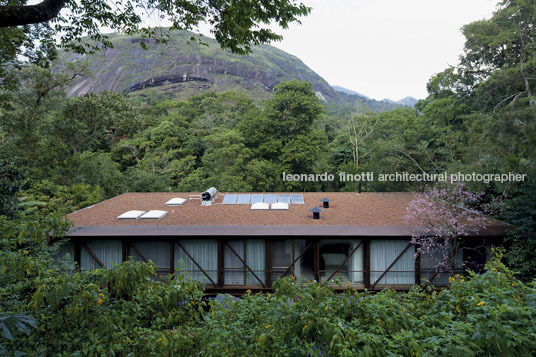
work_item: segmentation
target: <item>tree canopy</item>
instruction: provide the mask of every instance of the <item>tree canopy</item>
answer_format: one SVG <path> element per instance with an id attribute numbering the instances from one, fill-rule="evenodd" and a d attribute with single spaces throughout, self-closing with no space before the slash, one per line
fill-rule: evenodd
<path id="1" fill-rule="evenodd" d="M 61 35 L 60 42 L 62 46 L 81 53 L 97 49 L 102 45 L 107 46 L 111 45 L 100 29 L 104 27 L 129 34 L 140 32 L 147 36 L 159 35 L 159 39 L 165 40 L 165 34 L 159 29 L 142 27 L 144 16 L 157 13 L 158 20 L 169 20 L 172 24 L 171 29 L 193 30 L 201 23 L 205 22 L 211 25 L 213 34 L 222 47 L 237 53 L 248 53 L 252 46 L 283 38 L 271 30 L 267 25 L 272 21 L 286 29 L 291 22 L 299 21 L 299 17 L 309 14 L 310 8 L 294 0 L 273 1 L 269 0 L 216 0 L 212 1 L 196 0 L 182 0 L 178 1 L 160 0 L 155 1 L 139 0 L 125 2 L 100 0 L 92 1 L 56 0 L 46 0 L 34 5 L 27 5 L 27 0 L 16 1 L 0 1 L 0 36 L 2 41 L 9 35 L 8 43 L 20 43 L 25 35 L 12 28 L 19 26 L 26 26 L 46 23 L 46 31 L 39 31 L 41 41 L 49 42 L 54 41 L 53 36 Z"/>

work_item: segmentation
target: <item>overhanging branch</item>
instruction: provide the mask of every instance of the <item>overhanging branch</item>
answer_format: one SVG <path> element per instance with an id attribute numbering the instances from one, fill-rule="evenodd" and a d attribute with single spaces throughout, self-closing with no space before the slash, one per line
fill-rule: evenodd
<path id="1" fill-rule="evenodd" d="M 0 6 L 0 27 L 9 27 L 41 23 L 48 21 L 57 16 L 60 11 L 65 5 L 67 1 L 65 0 L 46 0 L 38 4 L 26 6 Z"/>

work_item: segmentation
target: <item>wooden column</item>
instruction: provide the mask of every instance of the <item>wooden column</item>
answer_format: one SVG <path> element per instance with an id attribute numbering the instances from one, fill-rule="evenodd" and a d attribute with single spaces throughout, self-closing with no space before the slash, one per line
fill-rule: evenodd
<path id="1" fill-rule="evenodd" d="M 421 283 L 421 258 L 419 253 L 417 253 L 415 259 L 415 284 L 420 285 Z M 419 247 L 420 246 L 415 246 L 415 250 L 417 251 Z"/>
<path id="2" fill-rule="evenodd" d="M 224 285 L 224 277 L 223 273 L 224 268 L 223 255 L 223 242 L 220 238 L 218 241 L 218 246 L 217 271 L 218 269 L 217 276 L 217 283 L 220 288 Z"/>
<path id="3" fill-rule="evenodd" d="M 266 274 L 265 279 L 265 283 L 268 288 L 272 288 L 272 275 L 271 277 L 272 271 L 271 273 L 272 268 L 271 249 L 272 241 L 266 238 L 265 243 L 265 263 L 266 261 L 265 268 Z"/>
<path id="4" fill-rule="evenodd" d="M 319 283 L 320 283 L 320 239 L 319 241 L 318 239 L 314 241 L 315 257 L 315 261 L 314 263 L 315 269 L 314 273 L 316 281 Z"/>
<path id="5" fill-rule="evenodd" d="M 365 237 L 364 242 L 364 284 L 365 288 L 369 288 L 370 286 L 370 239 Z"/>
<path id="6" fill-rule="evenodd" d="M 122 246 L 122 262 L 125 262 L 128 258 L 128 242 L 124 239 L 121 240 Z"/>
<path id="7" fill-rule="evenodd" d="M 169 251 L 170 265 L 170 274 L 174 274 L 175 268 L 175 257 L 174 250 L 175 244 L 173 239 L 172 238 L 169 242 L 170 252 Z"/>
<path id="8" fill-rule="evenodd" d="M 79 268 L 81 265 L 81 246 L 80 241 L 76 240 L 74 240 L 74 253 L 73 251 L 74 256 L 74 260 L 78 266 Z"/>

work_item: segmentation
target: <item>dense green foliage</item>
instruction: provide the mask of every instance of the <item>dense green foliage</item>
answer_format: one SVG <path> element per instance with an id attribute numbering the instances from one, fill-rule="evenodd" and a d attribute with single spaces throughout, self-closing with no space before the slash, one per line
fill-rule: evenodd
<path id="1" fill-rule="evenodd" d="M 200 191 L 215 185 L 220 191 L 349 191 L 357 189 L 357 181 L 339 181 L 339 173 L 356 174 L 371 171 L 376 174 L 400 172 L 419 173 L 465 172 L 490 173 L 522 173 L 528 175 L 525 182 L 469 182 L 470 190 L 485 192 L 483 203 L 502 202 L 504 208 L 499 218 L 514 226 L 509 235 L 507 261 L 528 280 L 536 271 L 536 265 L 531 257 L 535 243 L 533 196 L 536 155 L 536 110 L 533 101 L 535 63 L 534 30 L 536 21 L 533 5 L 525 1 L 503 1 L 494 17 L 465 26 L 466 47 L 458 67 L 451 67 L 431 78 L 428 84 L 429 96 L 416 105 L 417 110 L 402 108 L 383 112 L 362 102 L 325 103 L 322 107 L 310 84 L 294 81 L 280 84 L 272 97 L 261 102 L 239 92 L 205 93 L 178 100 L 156 96 L 126 95 L 106 92 L 67 99 L 65 91 L 86 69 L 73 62 L 55 71 L 33 65 L 10 71 L 5 83 L 17 84 L 4 87 L 0 93 L 0 138 L 0 161 L 12 163 L 23 176 L 31 194 L 38 199 L 54 198 L 64 203 L 66 212 L 127 191 Z M 423 189 L 423 182 L 363 181 L 363 189 L 371 191 L 406 191 Z M 283 180 L 282 172 L 293 174 L 333 173 L 335 181 L 297 182 Z"/>
<path id="2" fill-rule="evenodd" d="M 247 294 L 241 298 L 219 297 L 212 301 L 204 299 L 202 284 L 190 280 L 179 271 L 165 279 L 157 277 L 154 264 L 129 261 L 108 270 L 76 271 L 66 265 L 58 266 L 52 258 L 57 244 L 49 245 L 50 228 L 59 233 L 64 229 L 57 219 L 42 220 L 43 215 L 33 212 L 8 222 L 2 222 L 0 253 L 0 302 L 2 309 L 0 316 L 0 352 L 4 354 L 19 353 L 50 355 L 114 356 L 119 355 L 161 356 L 165 355 L 254 356 L 385 356 L 389 355 L 438 356 L 533 355 L 536 351 L 536 287 L 519 281 L 500 261 L 500 255 L 491 260 L 484 274 L 454 277 L 450 288 L 438 292 L 430 287 L 416 286 L 406 294 L 385 290 L 377 294 L 358 293 L 350 289 L 337 294 L 330 287 L 311 282 L 296 282 L 290 277 L 276 281 L 273 294 Z"/>
<path id="3" fill-rule="evenodd" d="M 105 92 L 68 98 L 64 91 L 85 69 L 73 63 L 53 71 L 43 66 L 40 49 L 34 52 L 36 64 L 8 68 L 0 93 L 0 354 L 85 355 L 259 355 L 304 356 L 463 355 L 536 355 L 536 291 L 534 286 L 536 235 L 536 110 L 534 100 L 536 61 L 536 5 L 526 0 L 504 0 L 493 17 L 464 26 L 466 46 L 458 66 L 451 67 L 429 79 L 429 96 L 412 109 L 404 108 L 383 112 L 354 102 L 321 104 L 309 82 L 292 81 L 280 83 L 270 99 L 259 101 L 237 92 L 209 92 L 180 100 Z M 86 272 L 54 259 L 57 243 L 69 225 L 60 219 L 63 214 L 127 191 L 200 191 L 214 185 L 221 191 L 355 191 L 358 183 L 338 181 L 338 172 L 356 174 L 370 171 L 377 174 L 399 172 L 420 173 L 463 172 L 528 174 L 524 182 L 468 182 L 469 189 L 483 193 L 481 205 L 502 207 L 496 216 L 509 224 L 505 256 L 494 259 L 483 274 L 455 277 L 450 288 L 437 292 L 426 286 L 416 287 L 406 294 L 389 291 L 373 294 L 348 291 L 338 294 L 326 286 L 283 279 L 277 282 L 274 294 L 248 294 L 241 299 L 223 298 L 208 302 L 204 300 L 202 286 L 177 272 L 168 278 L 156 277 L 154 265 L 127 262 L 110 270 Z M 406 191 L 422 189 L 422 182 L 375 182 L 362 182 L 368 191 Z M 15 30 L 0 33 L 0 45 L 8 44 L 5 56 L 12 59 L 20 54 L 20 44 L 29 39 Z M 325 172 L 336 174 L 333 182 L 284 182 L 281 173 L 304 174 Z"/>
<path id="4" fill-rule="evenodd" d="M 283 38 L 267 26 L 272 22 L 285 29 L 293 22 L 299 22 L 299 18 L 308 14 L 311 9 L 300 3 L 293 0 L 288 0 L 275 2 L 263 0 L 254 1 L 248 0 L 222 0 L 207 2 L 199 0 L 189 1 L 171 1 L 161 0 L 153 1 L 137 0 L 126 3 L 117 1 L 110 4 L 104 1 L 79 2 L 68 0 L 43 2 L 35 6 L 28 6 L 28 0 L 2 1 L 0 3 L 0 43 L 8 49 L 0 55 L 0 69 L 6 62 L 15 60 L 17 54 L 21 54 L 23 45 L 32 50 L 38 40 L 43 48 L 37 51 L 26 51 L 30 60 L 37 56 L 51 53 L 45 50 L 55 47 L 55 43 L 79 53 L 85 53 L 112 45 L 101 29 L 106 28 L 131 34 L 141 32 L 145 37 L 152 36 L 164 42 L 167 35 L 159 29 L 142 26 L 143 19 L 140 14 L 158 13 L 157 18 L 169 20 L 172 24 L 171 29 L 196 29 L 200 23 L 209 23 L 212 27 L 212 33 L 223 48 L 227 48 L 237 53 L 248 53 L 253 46 Z"/>

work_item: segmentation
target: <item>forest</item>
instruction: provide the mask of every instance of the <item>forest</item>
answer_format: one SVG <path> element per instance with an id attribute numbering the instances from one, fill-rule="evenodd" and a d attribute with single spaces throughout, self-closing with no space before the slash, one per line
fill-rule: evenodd
<path id="1" fill-rule="evenodd" d="M 56 66 L 57 50 L 51 40 L 55 27 L 44 24 L 0 27 L 0 355 L 26 355 L 143 356 L 156 355 L 259 356 L 365 356 L 404 355 L 434 356 L 533 355 L 536 351 L 536 131 L 536 3 L 525 0 L 504 0 L 491 18 L 464 25 L 465 47 L 458 64 L 432 76 L 427 84 L 428 96 L 412 107 L 381 111 L 347 99 L 335 103 L 320 101 L 310 82 L 294 80 L 279 83 L 270 98 L 260 100 L 240 91 L 206 92 L 178 100 L 156 96 L 137 96 L 107 91 L 69 97 L 66 90 L 89 69 L 82 61 Z M 239 299 L 228 297 L 206 301 L 202 285 L 177 272 L 170 279 L 154 280 L 154 265 L 128 262 L 109 270 L 80 271 L 67 262 L 53 259 L 70 224 L 62 219 L 63 215 L 126 192 L 200 192 L 212 185 L 222 192 L 310 192 L 356 191 L 358 182 L 338 180 L 339 172 L 350 174 L 407 172 L 411 174 L 472 173 L 526 175 L 523 181 L 466 182 L 466 190 L 482 193 L 473 207 L 494 206 L 491 215 L 509 225 L 503 246 L 497 248 L 484 273 L 453 277 L 451 288 L 439 291 L 420 285 L 403 294 L 388 290 L 375 294 L 347 291 L 340 293 L 315 282 L 300 285 L 288 277 L 278 282 L 273 294 L 249 294 Z M 250 46 L 276 38 L 263 32 L 227 33 L 222 25 L 221 33 L 240 42 L 227 42 L 215 35 L 223 46 L 246 54 Z M 422 191 L 435 182 L 374 181 L 362 182 L 363 190 L 371 192 Z M 334 173 L 335 181 L 283 181 L 283 173 L 303 174 Z M 287 22 L 307 13 L 307 9 L 286 4 L 279 19 Z M 71 45 L 77 41 L 71 36 L 63 48 L 83 52 L 90 49 Z M 207 14 L 199 9 L 188 9 L 199 17 L 184 17 L 181 21 L 195 21 Z M 92 25 L 88 26 L 92 41 L 103 40 Z M 225 24 L 226 16 L 215 18 Z"/>

